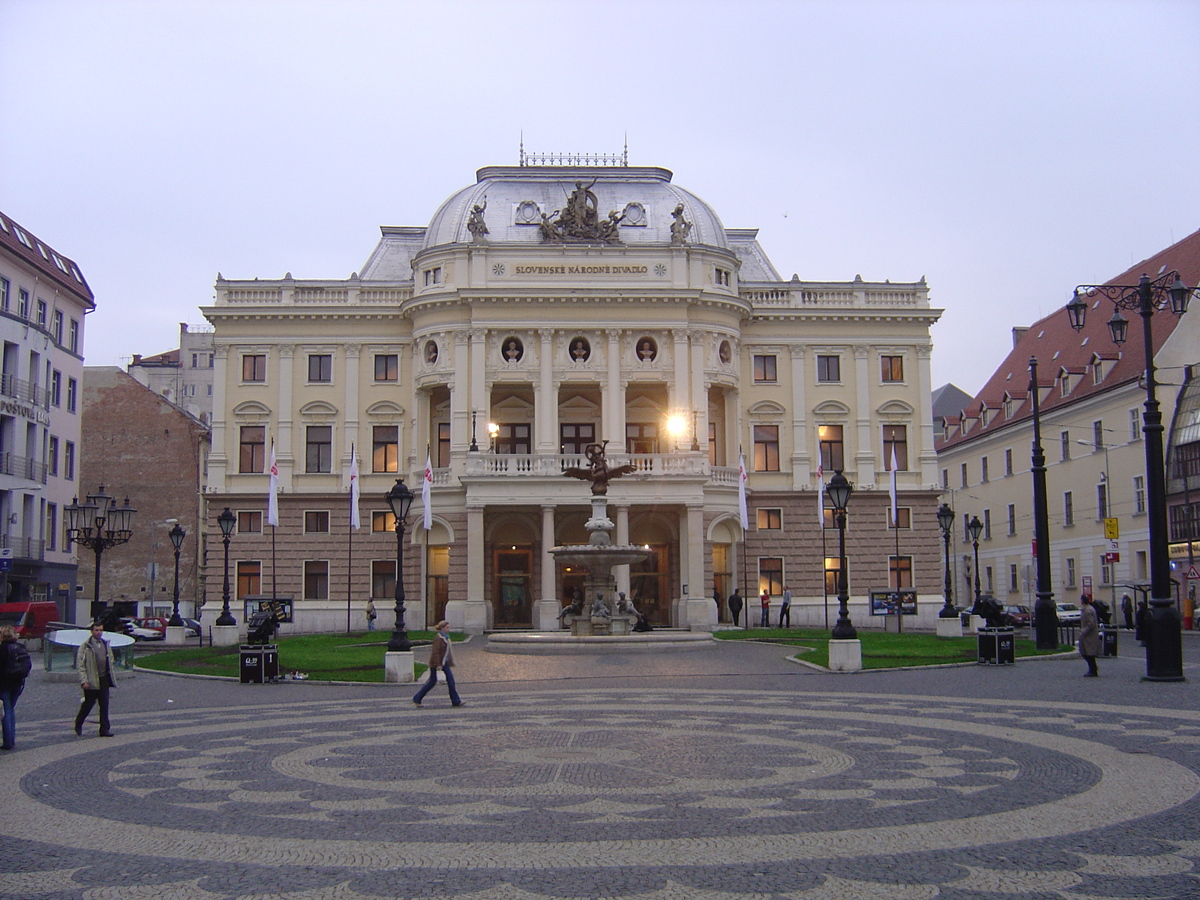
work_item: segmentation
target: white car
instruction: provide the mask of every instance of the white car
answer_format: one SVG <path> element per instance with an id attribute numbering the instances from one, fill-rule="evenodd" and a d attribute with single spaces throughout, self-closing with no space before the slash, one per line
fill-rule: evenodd
<path id="1" fill-rule="evenodd" d="M 138 624 L 134 619 L 124 618 L 121 621 L 124 631 L 124 633 L 138 641 L 162 641 L 165 636 L 163 632 L 158 630 L 144 627 Z"/>
<path id="2" fill-rule="evenodd" d="M 1078 624 L 1081 620 L 1081 616 L 1082 612 L 1080 607 L 1071 603 L 1057 603 L 1056 608 L 1059 624 Z"/>

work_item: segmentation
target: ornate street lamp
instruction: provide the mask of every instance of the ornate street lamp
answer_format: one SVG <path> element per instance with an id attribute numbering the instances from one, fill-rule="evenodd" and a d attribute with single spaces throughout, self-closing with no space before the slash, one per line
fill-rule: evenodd
<path id="1" fill-rule="evenodd" d="M 1036 356 L 1029 360 L 1033 437 L 1031 455 L 1032 496 L 1034 516 L 1034 553 L 1036 565 L 1037 597 L 1034 607 L 1034 625 L 1037 650 L 1053 650 L 1059 646 L 1057 608 L 1054 602 L 1051 581 L 1048 501 L 1045 454 L 1041 439 L 1040 414 L 1040 386 L 1038 381 Z"/>
<path id="2" fill-rule="evenodd" d="M 216 626 L 226 626 L 237 625 L 236 620 L 231 613 L 230 604 L 229 549 L 231 535 L 238 519 L 227 506 L 217 519 L 222 535 L 222 542 L 224 546 L 224 572 L 222 597 L 223 601 L 222 612 L 215 621 Z"/>
<path id="3" fill-rule="evenodd" d="M 977 604 L 981 595 L 981 586 L 979 570 L 979 538 L 983 530 L 983 525 L 977 516 L 973 516 L 967 527 L 968 532 L 972 541 L 974 550 L 974 598 Z"/>
<path id="4" fill-rule="evenodd" d="M 1169 309 L 1176 317 L 1186 313 L 1193 291 L 1185 285 L 1175 270 L 1152 280 L 1143 274 L 1136 285 L 1080 285 L 1075 288 L 1073 298 L 1066 308 L 1071 326 L 1078 331 L 1084 327 L 1088 300 L 1101 295 L 1114 303 L 1114 316 L 1107 322 L 1113 343 L 1121 344 L 1127 339 L 1128 323 L 1119 310 L 1134 310 L 1142 317 L 1146 400 L 1144 404 L 1143 427 L 1146 467 L 1151 593 L 1146 643 L 1147 681 L 1183 681 L 1181 620 L 1171 595 L 1162 417 L 1157 399 L 1151 322 L 1154 312 Z"/>
<path id="5" fill-rule="evenodd" d="M 403 537 L 409 511 L 415 495 L 405 484 L 402 478 L 398 478 L 386 497 L 394 517 L 397 542 L 396 557 L 395 602 L 395 628 L 386 647 L 390 651 L 409 651 L 411 647 L 405 624 L 405 595 L 403 579 Z"/>
<path id="6" fill-rule="evenodd" d="M 857 637 L 857 633 L 849 618 L 848 609 L 848 579 L 845 540 L 846 506 L 854 487 L 838 469 L 830 481 L 825 491 L 835 512 L 835 519 L 839 535 L 839 567 L 837 583 L 838 587 L 839 617 L 831 632 L 831 638 L 852 640 Z"/>
<path id="7" fill-rule="evenodd" d="M 186 534 L 185 530 L 176 522 L 168 534 L 174 548 L 174 579 L 173 602 L 173 613 L 167 624 L 172 627 L 182 627 L 184 623 L 179 614 L 180 591 L 179 586 L 179 564 L 181 547 Z"/>
<path id="8" fill-rule="evenodd" d="M 944 606 L 939 612 L 939 618 L 955 618 L 958 614 L 954 607 L 952 600 L 952 581 L 950 565 L 950 537 L 956 521 L 955 512 L 948 504 L 942 502 L 936 514 L 938 523 L 942 533 L 944 545 Z"/>
<path id="9" fill-rule="evenodd" d="M 100 582 L 101 560 L 104 550 L 127 542 L 132 536 L 132 517 L 136 510 L 132 508 L 128 496 L 121 507 L 113 507 L 114 498 L 106 494 L 102 483 L 97 493 L 87 495 L 85 504 L 79 504 L 77 498 L 64 508 L 68 541 L 93 550 L 95 557 L 93 596 L 91 612 L 93 621 L 101 615 Z"/>

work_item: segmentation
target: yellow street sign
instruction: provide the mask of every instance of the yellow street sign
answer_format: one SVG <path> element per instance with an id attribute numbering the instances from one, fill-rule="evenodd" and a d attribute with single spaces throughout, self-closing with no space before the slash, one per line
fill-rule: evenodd
<path id="1" fill-rule="evenodd" d="M 1117 540 L 1119 537 L 1119 524 L 1117 518 L 1104 518 L 1104 530 L 1106 539 L 1111 540 Z"/>

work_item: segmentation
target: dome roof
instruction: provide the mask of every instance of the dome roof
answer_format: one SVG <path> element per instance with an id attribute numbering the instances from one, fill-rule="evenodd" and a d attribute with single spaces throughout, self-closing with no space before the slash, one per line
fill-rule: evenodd
<path id="1" fill-rule="evenodd" d="M 729 248 L 723 224 L 709 205 L 691 193 L 671 183 L 672 172 L 658 167 L 593 167 L 525 166 L 521 167 L 487 167 L 477 171 L 477 183 L 450 196 L 435 213 L 425 234 L 424 248 L 472 241 L 468 225 L 473 207 L 486 205 L 483 214 L 488 243 L 542 243 L 541 225 L 543 216 L 553 219 L 557 211 L 562 210 L 579 183 L 595 195 L 596 214 L 603 220 L 612 212 L 625 215 L 619 226 L 620 240 L 625 244 L 671 244 L 672 213 L 682 203 L 684 219 L 691 224 L 686 243 Z"/>

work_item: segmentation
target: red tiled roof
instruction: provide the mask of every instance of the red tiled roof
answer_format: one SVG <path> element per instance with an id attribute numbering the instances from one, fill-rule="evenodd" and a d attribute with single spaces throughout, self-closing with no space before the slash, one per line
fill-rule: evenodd
<path id="1" fill-rule="evenodd" d="M 33 267 L 82 301 L 90 308 L 95 308 L 94 296 L 76 263 L 52 248 L 6 215 L 0 213 L 0 246 Z M 20 240 L 18 234 L 24 234 L 29 243 L 28 245 Z M 61 269 L 57 261 L 62 263 Z"/>
<path id="2" fill-rule="evenodd" d="M 976 420 L 964 436 L 955 429 L 949 439 L 937 441 L 937 449 L 954 446 L 995 430 L 1012 421 L 1031 416 L 1029 360 L 1037 357 L 1039 381 L 1044 388 L 1054 388 L 1038 403 L 1045 412 L 1109 390 L 1141 377 L 1146 366 L 1137 313 L 1123 313 L 1131 321 L 1129 339 L 1119 350 L 1112 343 L 1107 325 L 1113 306 L 1105 297 L 1092 298 L 1083 329 L 1077 333 L 1071 328 L 1064 306 L 1033 324 L 1018 338 L 1015 347 L 964 412 L 964 418 L 977 418 L 980 406 L 1001 407 L 1006 392 L 1022 401 L 1010 418 L 996 416 L 989 425 Z M 1143 273 L 1156 279 L 1161 271 L 1177 270 L 1185 284 L 1195 287 L 1200 281 L 1200 230 L 1136 265 L 1105 283 L 1112 285 L 1135 285 Z M 1153 347 L 1160 348 L 1181 320 L 1168 312 L 1151 317 Z M 1057 388 L 1057 376 L 1063 372 L 1082 376 L 1064 398 Z M 1107 363 L 1101 383 L 1095 385 L 1089 375 L 1091 362 L 1096 354 Z M 1195 304 L 1186 315 L 1199 315 Z"/>

